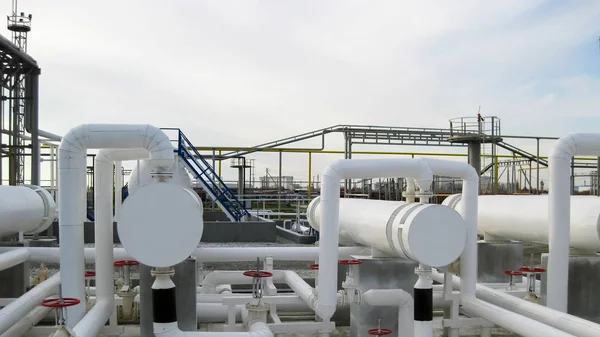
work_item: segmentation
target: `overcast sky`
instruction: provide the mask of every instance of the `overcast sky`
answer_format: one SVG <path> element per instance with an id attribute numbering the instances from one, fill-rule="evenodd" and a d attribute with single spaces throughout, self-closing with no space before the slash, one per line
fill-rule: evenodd
<path id="1" fill-rule="evenodd" d="M 20 0 L 20 10 L 34 15 L 28 50 L 41 66 L 41 128 L 61 135 L 80 123 L 148 123 L 163 127 L 180 127 L 197 146 L 248 146 L 337 124 L 447 127 L 449 118 L 476 114 L 480 104 L 483 115 L 500 116 L 504 134 L 559 136 L 572 132 L 596 132 L 600 122 L 598 94 L 600 87 L 600 1 L 572 1 L 518 0 L 484 1 L 469 0 L 453 1 L 206 1 L 160 0 L 132 1 Z M 299 175 L 306 171 L 305 157 L 287 155 L 283 173 Z M 277 155 L 256 155 L 258 170 L 277 169 Z M 334 156 L 316 158 L 314 171 L 320 171 Z M 333 136 L 330 147 L 343 148 L 341 138 Z M 10 13 L 10 1 L 2 1 L 0 12 Z M 535 143 L 523 144 L 530 149 Z"/>

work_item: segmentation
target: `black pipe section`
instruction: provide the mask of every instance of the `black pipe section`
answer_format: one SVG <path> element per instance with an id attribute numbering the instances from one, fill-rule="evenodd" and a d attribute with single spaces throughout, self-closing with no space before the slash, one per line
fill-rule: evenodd
<path id="1" fill-rule="evenodd" d="M 414 321 L 422 321 L 424 322 L 433 320 L 433 289 L 431 288 L 426 289 L 414 288 Z"/>
<path id="2" fill-rule="evenodd" d="M 176 306 L 176 290 L 174 286 L 173 288 L 161 289 L 152 289 L 153 311 L 153 322 L 158 323 L 172 323 L 177 321 Z"/>

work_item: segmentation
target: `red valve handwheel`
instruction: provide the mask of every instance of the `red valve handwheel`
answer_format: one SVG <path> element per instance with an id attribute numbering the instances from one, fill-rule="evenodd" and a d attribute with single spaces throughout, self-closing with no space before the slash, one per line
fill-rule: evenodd
<path id="1" fill-rule="evenodd" d="M 135 260 L 122 260 L 118 261 L 115 261 L 114 264 L 115 267 L 130 266 L 139 265 L 139 262 Z"/>
<path id="2" fill-rule="evenodd" d="M 266 278 L 271 277 L 274 275 L 270 272 L 264 271 L 251 270 L 243 273 L 244 277 L 245 276 L 256 278 Z"/>
<path id="3" fill-rule="evenodd" d="M 94 277 L 96 275 L 95 271 L 86 271 L 85 274 L 86 279 L 88 277 Z"/>
<path id="4" fill-rule="evenodd" d="M 360 264 L 363 262 L 360 260 L 339 260 L 339 264 L 346 265 L 355 265 Z"/>
<path id="5" fill-rule="evenodd" d="M 317 264 L 311 264 L 310 266 L 309 264 L 309 269 L 313 270 L 317 270 L 319 269 L 319 265 Z"/>
<path id="6" fill-rule="evenodd" d="M 505 271 L 504 272 L 505 275 L 514 276 L 521 276 L 524 274 L 520 271 L 507 270 Z"/>
<path id="7" fill-rule="evenodd" d="M 372 329 L 368 330 L 368 334 L 371 335 L 379 336 L 383 336 L 392 334 L 392 330 L 383 328 L 374 328 L 376 329 Z"/>
<path id="8" fill-rule="evenodd" d="M 80 303 L 80 300 L 75 298 L 49 298 L 51 299 L 46 299 L 41 302 L 41 305 L 45 307 L 54 308 L 61 308 L 68 307 L 76 305 Z"/>
<path id="9" fill-rule="evenodd" d="M 541 273 L 546 272 L 546 269 L 542 268 L 534 267 L 522 267 L 518 270 L 522 272 L 533 273 Z"/>

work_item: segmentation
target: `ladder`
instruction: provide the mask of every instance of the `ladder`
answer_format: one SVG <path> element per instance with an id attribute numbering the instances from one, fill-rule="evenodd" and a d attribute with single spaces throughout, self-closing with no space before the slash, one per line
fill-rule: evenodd
<path id="1" fill-rule="evenodd" d="M 178 156 L 184 164 L 201 185 L 203 189 L 220 207 L 231 221 L 240 221 L 251 214 L 248 211 L 214 171 L 212 167 L 196 149 L 196 148 L 183 133 L 180 129 L 176 129 L 178 133 L 176 152 Z"/>

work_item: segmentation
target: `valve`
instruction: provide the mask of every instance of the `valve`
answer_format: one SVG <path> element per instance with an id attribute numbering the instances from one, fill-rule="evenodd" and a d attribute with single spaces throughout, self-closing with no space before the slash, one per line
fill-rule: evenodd
<path id="1" fill-rule="evenodd" d="M 528 294 L 523 299 L 528 300 L 534 302 L 539 302 L 539 297 L 535 294 L 536 287 L 536 283 L 537 275 L 547 271 L 543 268 L 535 267 L 522 267 L 518 269 L 523 275 L 527 276 L 527 282 Z"/>
<path id="2" fill-rule="evenodd" d="M 122 274 L 124 281 L 123 285 L 119 291 L 124 293 L 129 291 L 131 285 L 130 280 L 130 267 L 133 266 L 139 265 L 139 262 L 135 260 L 120 260 L 114 262 L 114 267 L 121 267 L 122 269 Z"/>
<path id="3" fill-rule="evenodd" d="M 52 298 L 44 299 L 41 303 L 42 306 L 50 308 L 56 309 L 55 315 L 56 321 L 56 325 L 62 327 L 64 324 L 64 314 L 63 310 L 64 308 L 76 305 L 80 303 L 80 300 L 75 298 L 62 298 Z"/>
<path id="4" fill-rule="evenodd" d="M 88 301 L 88 300 L 90 296 L 90 279 L 95 277 L 96 274 L 95 271 L 85 271 L 84 277 L 85 277 L 86 292 L 85 293 L 86 306 L 89 311 L 90 307 Z"/>
<path id="5" fill-rule="evenodd" d="M 342 282 L 342 286 L 346 292 L 347 299 L 349 303 L 354 303 L 355 299 L 356 291 L 356 287 L 355 276 L 357 266 L 363 262 L 357 259 L 353 259 L 351 260 L 339 260 L 338 263 L 342 265 L 349 265 L 348 270 L 346 273 L 346 280 Z"/>
<path id="6" fill-rule="evenodd" d="M 123 300 L 122 305 L 118 307 L 118 317 L 123 320 L 128 321 L 132 321 L 136 315 L 137 307 L 134 302 L 134 298 L 136 294 L 132 289 L 131 278 L 131 266 L 139 265 L 139 262 L 135 260 L 120 260 L 114 262 L 114 266 L 121 268 L 122 279 L 117 280 L 117 293 Z"/>
<path id="7" fill-rule="evenodd" d="M 509 276 L 509 285 L 507 289 L 508 290 L 516 290 L 514 279 L 514 276 L 521 276 L 524 274 L 520 271 L 506 270 L 504 272 L 505 275 Z"/>
<path id="8" fill-rule="evenodd" d="M 367 334 L 368 333 L 370 335 L 379 336 L 383 336 L 392 334 L 392 330 L 384 328 L 381 328 L 381 323 L 380 325 L 381 319 L 379 319 L 378 322 L 378 327 L 373 329 L 368 330 Z"/>
<path id="9" fill-rule="evenodd" d="M 256 269 L 243 272 L 243 276 L 251 277 L 253 278 L 252 285 L 252 294 L 254 299 L 259 299 L 259 305 L 263 294 L 264 280 L 266 278 L 272 277 L 273 275 L 271 272 L 260 270 L 260 261 L 257 257 L 257 262 Z"/>

